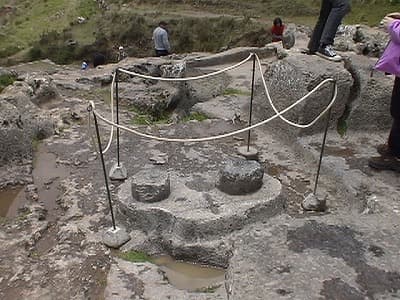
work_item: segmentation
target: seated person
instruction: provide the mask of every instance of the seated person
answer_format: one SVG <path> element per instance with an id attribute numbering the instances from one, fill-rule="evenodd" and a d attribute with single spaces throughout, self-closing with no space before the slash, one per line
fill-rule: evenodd
<path id="1" fill-rule="evenodd" d="M 283 34 L 285 27 L 280 18 L 279 17 L 274 19 L 272 29 L 271 27 L 272 38 L 272 42 L 277 42 L 282 41 Z"/>

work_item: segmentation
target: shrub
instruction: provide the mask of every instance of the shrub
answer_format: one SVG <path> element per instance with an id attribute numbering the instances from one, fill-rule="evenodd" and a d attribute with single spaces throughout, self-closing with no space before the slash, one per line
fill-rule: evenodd
<path id="1" fill-rule="evenodd" d="M 8 74 L 2 74 L 4 75 L 0 75 L 0 92 L 7 86 L 13 84 L 13 83 L 16 79 L 16 77 L 12 75 Z"/>

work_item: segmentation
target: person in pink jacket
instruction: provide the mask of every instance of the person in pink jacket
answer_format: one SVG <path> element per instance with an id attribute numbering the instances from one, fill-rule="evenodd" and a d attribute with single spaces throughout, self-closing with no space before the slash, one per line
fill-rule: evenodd
<path id="1" fill-rule="evenodd" d="M 378 145 L 377 150 L 380 155 L 379 157 L 374 157 L 369 160 L 369 166 L 376 169 L 383 170 L 392 170 L 400 173 L 400 13 L 393 13 L 386 16 L 382 21 L 383 25 L 387 30 L 390 35 L 390 42 L 374 68 L 377 70 L 394 75 L 395 75 L 395 80 L 392 94 L 390 110 L 393 121 L 387 144 Z"/>

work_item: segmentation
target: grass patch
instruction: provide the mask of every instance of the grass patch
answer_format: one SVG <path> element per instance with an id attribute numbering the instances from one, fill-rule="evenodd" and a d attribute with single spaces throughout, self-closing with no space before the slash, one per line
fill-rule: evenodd
<path id="1" fill-rule="evenodd" d="M 223 93 L 223 95 L 227 96 L 232 95 L 236 95 L 251 96 L 251 92 L 249 91 L 245 91 L 233 88 L 227 88 Z"/>
<path id="2" fill-rule="evenodd" d="M 196 289 L 195 292 L 200 293 L 215 293 L 216 291 L 221 285 L 214 285 L 216 286 L 212 286 Z"/>
<path id="3" fill-rule="evenodd" d="M 187 122 L 193 120 L 200 121 L 200 122 L 208 119 L 207 115 L 206 115 L 202 113 L 197 112 L 193 112 L 189 115 L 187 116 L 182 119 L 183 122 Z"/>
<path id="4" fill-rule="evenodd" d="M 0 75 L 0 93 L 6 87 L 13 84 L 16 79 L 16 77 L 12 75 L 8 74 L 3 74 L 5 75 Z"/>
<path id="5" fill-rule="evenodd" d="M 136 113 L 135 114 L 131 121 L 131 124 L 136 125 L 146 125 L 165 124 L 169 124 L 172 122 L 171 119 L 171 113 L 166 111 L 163 111 L 152 114 L 143 112 L 141 111 L 137 108 L 133 106 L 129 107 L 129 111 Z"/>
<path id="6" fill-rule="evenodd" d="M 129 251 L 125 252 L 119 252 L 117 255 L 118 257 L 127 261 L 137 263 L 144 262 L 148 262 L 152 263 L 153 262 L 151 257 L 147 254 L 143 252 L 137 251 Z"/>
<path id="7" fill-rule="evenodd" d="M 337 125 L 337 131 L 340 136 L 343 137 L 346 135 L 347 129 L 347 124 L 346 120 L 340 119 L 339 118 Z"/>

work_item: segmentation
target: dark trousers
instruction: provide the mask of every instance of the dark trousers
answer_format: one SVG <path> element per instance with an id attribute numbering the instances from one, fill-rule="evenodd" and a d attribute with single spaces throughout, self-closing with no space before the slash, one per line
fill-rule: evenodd
<path id="1" fill-rule="evenodd" d="M 157 56 L 159 57 L 169 55 L 169 54 L 168 50 L 159 50 L 155 49 L 156 55 Z"/>
<path id="2" fill-rule="evenodd" d="M 391 105 L 390 110 L 393 118 L 393 122 L 391 130 L 389 137 L 388 144 L 391 149 L 395 155 L 395 156 L 400 157 L 400 77 L 396 77 L 392 93 Z"/>
<path id="3" fill-rule="evenodd" d="M 321 45 L 331 45 L 333 44 L 337 29 L 341 22 L 343 18 L 350 10 L 350 0 L 322 0 L 321 8 L 319 18 L 316 24 L 309 42 L 308 47 L 311 53 L 316 52 Z"/>

